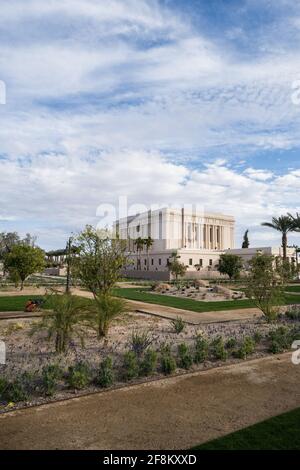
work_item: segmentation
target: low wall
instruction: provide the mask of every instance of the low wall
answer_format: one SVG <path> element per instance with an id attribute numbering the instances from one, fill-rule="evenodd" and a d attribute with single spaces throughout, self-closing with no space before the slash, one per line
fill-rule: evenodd
<path id="1" fill-rule="evenodd" d="M 130 278 L 137 279 L 141 279 L 159 281 L 170 281 L 174 277 L 167 271 L 157 271 L 135 270 L 128 270 L 123 272 L 123 276 Z M 228 279 L 228 276 L 222 275 L 217 271 L 208 271 L 202 270 L 204 271 L 187 271 L 182 279 Z"/>

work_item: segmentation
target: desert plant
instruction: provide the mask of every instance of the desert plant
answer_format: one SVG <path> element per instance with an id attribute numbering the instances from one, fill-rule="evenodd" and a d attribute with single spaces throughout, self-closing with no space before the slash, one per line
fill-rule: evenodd
<path id="1" fill-rule="evenodd" d="M 61 367 L 57 364 L 50 364 L 48 365 L 43 367 L 42 372 L 42 388 L 44 393 L 48 396 L 52 396 L 54 393 L 56 389 L 58 380 L 60 380 L 63 376 L 63 371 Z"/>
<path id="2" fill-rule="evenodd" d="M 27 401 L 30 395 L 29 390 L 27 386 L 27 377 L 25 373 L 15 379 L 10 381 L 5 378 L 0 378 L 0 400 L 4 402 L 14 402 Z"/>
<path id="3" fill-rule="evenodd" d="M 227 350 L 231 351 L 235 349 L 237 345 L 237 341 L 236 338 L 229 338 L 226 342 L 225 346 Z"/>
<path id="4" fill-rule="evenodd" d="M 125 380 L 131 380 L 139 376 L 139 365 L 137 356 L 135 352 L 133 351 L 126 351 L 123 358 L 123 375 Z"/>
<path id="5" fill-rule="evenodd" d="M 291 348 L 292 343 L 294 339 L 294 336 L 292 332 L 289 328 L 282 326 L 280 326 L 274 330 L 269 333 L 270 345 L 269 350 L 274 354 L 280 353 Z"/>
<path id="6" fill-rule="evenodd" d="M 248 336 L 243 339 L 242 343 L 238 349 L 234 352 L 235 357 L 237 357 L 241 359 L 245 359 L 251 354 L 255 351 L 255 343 L 254 339 Z"/>
<path id="7" fill-rule="evenodd" d="M 157 352 L 151 349 L 147 349 L 144 355 L 144 357 L 140 365 L 140 375 L 145 376 L 149 376 L 155 372 L 156 370 L 158 357 L 157 356 Z"/>
<path id="8" fill-rule="evenodd" d="M 184 329 L 185 328 L 185 324 L 182 318 L 181 317 L 177 317 L 177 318 L 171 321 L 171 324 L 176 334 L 180 334 Z"/>
<path id="9" fill-rule="evenodd" d="M 225 348 L 224 340 L 222 336 L 219 336 L 212 340 L 212 341 L 210 345 L 210 352 L 213 357 L 214 358 L 218 360 L 226 360 L 228 356 L 228 354 Z"/>
<path id="10" fill-rule="evenodd" d="M 88 312 L 88 319 L 90 326 L 97 332 L 98 340 L 106 336 L 108 332 L 111 321 L 116 317 L 126 311 L 126 304 L 123 299 L 114 297 L 109 294 L 98 294 L 94 301 L 89 305 Z"/>
<path id="11" fill-rule="evenodd" d="M 134 330 L 131 335 L 130 341 L 129 342 L 129 346 L 132 351 L 139 357 L 143 356 L 142 355 L 145 351 L 151 344 L 153 340 L 148 331 L 141 332 L 141 333 L 135 330 Z"/>
<path id="12" fill-rule="evenodd" d="M 97 376 L 95 380 L 96 384 L 100 386 L 101 387 L 106 388 L 112 385 L 114 381 L 113 362 L 111 358 L 112 357 L 106 357 L 102 362 L 100 365 Z"/>
<path id="13" fill-rule="evenodd" d="M 190 352 L 189 347 L 184 343 L 182 343 L 178 345 L 178 347 L 179 363 L 180 367 L 186 369 L 190 369 L 192 365 L 193 361 L 192 356 Z"/>
<path id="14" fill-rule="evenodd" d="M 261 342 L 263 336 L 262 335 L 259 331 L 255 331 L 257 332 L 254 332 L 253 337 L 254 342 L 257 344 Z"/>
<path id="15" fill-rule="evenodd" d="M 77 362 L 74 366 L 70 366 L 68 370 L 67 378 L 67 382 L 70 387 L 71 388 L 78 389 L 82 389 L 86 387 L 89 383 L 90 381 L 90 371 L 89 367 L 86 363 L 82 362 Z"/>
<path id="16" fill-rule="evenodd" d="M 243 266 L 242 259 L 238 256 L 233 254 L 227 253 L 220 255 L 220 258 L 218 267 L 218 271 L 222 274 L 226 274 L 229 276 L 230 280 L 239 278 L 241 270 Z"/>
<path id="17" fill-rule="evenodd" d="M 292 305 L 294 306 L 290 306 L 288 310 L 286 311 L 286 315 L 289 319 L 294 320 L 300 320 L 300 306 L 298 305 Z"/>
<path id="18" fill-rule="evenodd" d="M 203 362 L 207 359 L 209 350 L 209 345 L 207 339 L 201 335 L 197 335 L 195 339 L 195 345 L 194 362 L 198 364 Z"/>
<path id="19" fill-rule="evenodd" d="M 33 334 L 37 331 L 45 329 L 48 334 L 48 340 L 54 338 L 55 344 L 55 349 L 57 353 L 64 353 L 68 348 L 70 343 L 74 336 L 79 336 L 83 347 L 84 343 L 84 338 L 86 333 L 85 324 L 87 305 L 87 301 L 79 297 L 54 292 L 47 296 L 47 305 L 51 312 L 44 313 L 41 322 L 36 322 L 32 329 L 31 334 Z"/>
<path id="20" fill-rule="evenodd" d="M 161 368 L 162 372 L 166 375 L 169 375 L 173 373 L 176 369 L 176 361 L 171 352 L 171 346 L 168 344 L 162 344 L 160 352 L 161 352 L 161 356 L 160 360 L 161 364 Z"/>

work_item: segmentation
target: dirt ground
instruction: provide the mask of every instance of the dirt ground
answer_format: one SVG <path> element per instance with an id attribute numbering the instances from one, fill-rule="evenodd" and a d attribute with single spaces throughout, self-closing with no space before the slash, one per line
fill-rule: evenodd
<path id="1" fill-rule="evenodd" d="M 5 414 L 0 416 L 0 449 L 185 449 L 223 435 L 300 406 L 300 366 L 296 366 L 291 363 L 291 352 L 283 355 L 265 358 L 205 371 L 101 393 Z"/>

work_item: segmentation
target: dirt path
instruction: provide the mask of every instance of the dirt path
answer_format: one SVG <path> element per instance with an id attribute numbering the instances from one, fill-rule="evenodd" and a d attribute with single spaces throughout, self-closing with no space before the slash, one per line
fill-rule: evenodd
<path id="1" fill-rule="evenodd" d="M 283 355 L 250 361 L 204 372 L 200 372 L 97 394 L 62 402 L 0 415 L 0 449 L 180 449 L 187 448 L 228 433 L 300 406 L 300 366 L 296 366 L 291 363 L 291 354 L 287 353 Z"/>

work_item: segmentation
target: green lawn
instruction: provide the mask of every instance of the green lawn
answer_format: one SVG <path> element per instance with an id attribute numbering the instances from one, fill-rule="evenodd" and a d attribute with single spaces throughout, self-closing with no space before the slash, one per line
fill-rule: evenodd
<path id="1" fill-rule="evenodd" d="M 25 303 L 30 299 L 37 299 L 42 297 L 40 296 L 31 296 L 25 295 L 27 296 L 3 296 L 5 297 L 0 296 L 0 312 L 15 311 L 24 311 Z"/>
<path id="2" fill-rule="evenodd" d="M 300 450 L 300 408 L 292 411 L 275 417 L 223 437 L 195 447 L 198 450 Z"/>
<path id="3" fill-rule="evenodd" d="M 287 286 L 285 289 L 286 292 L 290 292 L 299 293 L 300 295 L 300 285 L 298 286 Z"/>
<path id="4" fill-rule="evenodd" d="M 203 312 L 223 310 L 228 310 L 252 307 L 254 306 L 252 301 L 248 299 L 244 300 L 222 301 L 212 302 L 196 301 L 198 300 L 179 298 L 170 296 L 151 293 L 144 289 L 123 288 L 119 288 L 114 290 L 115 295 L 121 297 L 131 300 L 143 301 L 143 302 L 168 306 L 176 308 L 199 312 Z M 300 303 L 300 297 L 298 298 L 292 295 L 286 295 L 286 304 Z"/>

